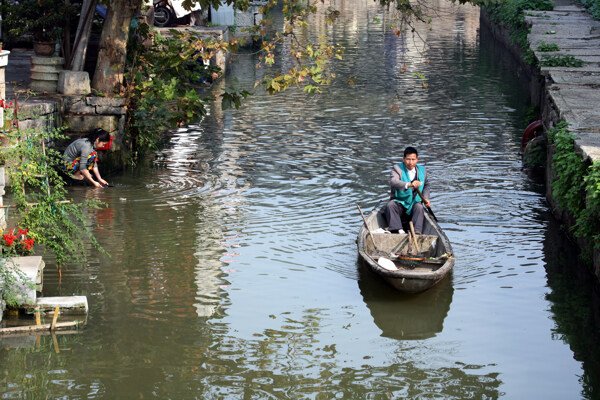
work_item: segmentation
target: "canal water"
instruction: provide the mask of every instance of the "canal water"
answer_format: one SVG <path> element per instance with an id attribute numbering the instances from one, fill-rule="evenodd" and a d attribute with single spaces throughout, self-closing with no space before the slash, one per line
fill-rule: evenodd
<path id="1" fill-rule="evenodd" d="M 480 399 L 598 399 L 598 334 L 591 288 L 579 282 L 586 278 L 545 201 L 543 184 L 523 170 L 519 154 L 520 136 L 526 122 L 529 96 L 506 58 L 480 29 L 478 8 L 442 3 L 432 23 L 418 31 L 430 46 L 424 55 L 418 37 L 397 38 L 387 27 L 390 17 L 369 0 L 335 2 L 342 12 L 338 26 L 316 25 L 329 40 L 347 47 L 344 59 L 333 64 L 338 80 L 319 96 L 309 97 L 295 90 L 271 97 L 259 90 L 238 110 L 222 110 L 216 103 L 205 121 L 176 131 L 151 166 L 109 177 L 114 187 L 102 190 L 73 188 L 76 199 L 95 198 L 107 203 L 107 209 L 89 211 L 89 224 L 110 257 L 89 247 L 87 263 L 66 265 L 60 278 L 51 259 L 46 260 L 44 295 L 86 295 L 91 308 L 84 329 L 78 334 L 0 339 L 0 398 L 237 399 L 361 398 Z M 368 211 L 388 194 L 388 171 L 408 144 L 415 146 L 432 182 L 432 206 L 457 255 L 454 273 L 428 292 L 410 296 L 396 293 L 358 262 L 355 239 L 362 222 L 355 205 Z M 256 69 L 257 55 L 239 54 L 225 83 L 249 88 L 266 73 L 287 70 L 292 63 L 283 54 L 271 70 Z"/>

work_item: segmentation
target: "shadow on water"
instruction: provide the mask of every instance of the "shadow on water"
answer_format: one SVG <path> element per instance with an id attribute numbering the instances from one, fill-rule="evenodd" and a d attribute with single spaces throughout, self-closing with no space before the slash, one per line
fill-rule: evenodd
<path id="1" fill-rule="evenodd" d="M 565 241 L 565 234 L 556 220 L 549 216 L 549 224 L 544 241 L 544 248 L 548 286 L 552 289 L 545 297 L 551 304 L 551 311 L 556 325 L 552 332 L 552 338 L 566 342 L 573 352 L 574 359 L 583 363 L 583 374 L 580 378 L 582 385 L 582 395 L 588 399 L 600 399 L 600 348 L 598 344 L 600 340 L 600 290 L 588 268 L 578 257 L 578 251 L 572 243 Z"/>
<path id="2" fill-rule="evenodd" d="M 417 340 L 431 338 L 442 332 L 444 321 L 450 308 L 454 291 L 451 274 L 431 289 L 416 295 L 400 293 L 392 288 L 369 270 L 360 258 L 357 262 L 358 274 L 358 285 L 364 301 L 377 327 L 382 331 L 381 336 L 394 339 Z"/>

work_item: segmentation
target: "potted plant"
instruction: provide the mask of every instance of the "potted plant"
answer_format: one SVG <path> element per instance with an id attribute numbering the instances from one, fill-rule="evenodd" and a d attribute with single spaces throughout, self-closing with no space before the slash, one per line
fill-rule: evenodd
<path id="1" fill-rule="evenodd" d="M 16 232 L 12 229 L 5 232 L 0 231 L 3 235 L 0 241 L 0 248 L 3 256 L 26 256 L 32 253 L 35 240 L 34 238 L 28 237 L 28 229 L 23 230 L 19 228 Z"/>
<path id="2" fill-rule="evenodd" d="M 31 35 L 33 41 L 35 54 L 50 56 L 54 53 L 57 40 L 60 35 L 60 31 L 70 19 L 76 15 L 76 10 L 71 4 L 66 4 L 64 0 L 23 0 L 9 3 L 4 3 L 1 8 L 3 13 L 5 28 L 9 37 L 15 39 L 27 35 Z"/>

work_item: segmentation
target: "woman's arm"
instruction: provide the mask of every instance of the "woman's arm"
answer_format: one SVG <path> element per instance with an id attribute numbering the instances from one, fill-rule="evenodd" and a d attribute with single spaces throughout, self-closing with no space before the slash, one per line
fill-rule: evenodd
<path id="1" fill-rule="evenodd" d="M 88 170 L 86 169 L 80 169 L 81 174 L 91 183 L 96 187 L 102 187 L 102 185 L 94 180 L 92 176 Z"/>
<path id="2" fill-rule="evenodd" d="M 96 163 L 94 163 L 93 170 L 95 176 L 100 184 L 104 185 L 108 185 L 108 182 L 104 180 L 101 176 L 98 168 Z"/>

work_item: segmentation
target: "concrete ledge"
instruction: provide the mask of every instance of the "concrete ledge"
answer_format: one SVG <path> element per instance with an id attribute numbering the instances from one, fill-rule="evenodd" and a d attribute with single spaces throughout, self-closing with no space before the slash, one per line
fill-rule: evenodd
<path id="1" fill-rule="evenodd" d="M 60 314 L 68 314 L 73 315 L 88 314 L 88 304 L 86 296 L 62 296 L 60 297 L 42 297 L 37 299 L 34 308 L 40 310 L 40 312 L 48 314 L 54 314 L 55 307 L 60 307 Z"/>
<path id="2" fill-rule="evenodd" d="M 125 106 L 126 102 L 126 98 L 118 98 L 96 97 L 85 97 L 86 104 L 91 106 L 114 107 L 121 107 Z"/>
<path id="3" fill-rule="evenodd" d="M 48 100 L 38 100 L 30 99 L 26 102 L 19 104 L 20 110 L 20 115 L 28 117 L 34 116 L 36 117 L 42 115 L 50 114 L 54 113 L 58 111 L 58 103 L 54 101 Z"/>
<path id="4" fill-rule="evenodd" d="M 600 133 L 576 133 L 579 139 L 575 140 L 575 150 L 581 155 L 583 159 L 592 162 L 600 159 Z"/>
<path id="5" fill-rule="evenodd" d="M 45 264 L 41 256 L 27 256 L 23 257 L 13 257 L 12 259 L 6 260 L 7 264 L 13 268 L 12 274 L 18 280 L 11 288 L 12 290 L 20 292 L 22 294 L 16 296 L 17 301 L 22 304 L 35 304 L 37 297 L 36 291 L 42 291 L 43 283 L 43 271 Z M 33 287 L 29 286 L 31 282 L 34 286 Z"/>

